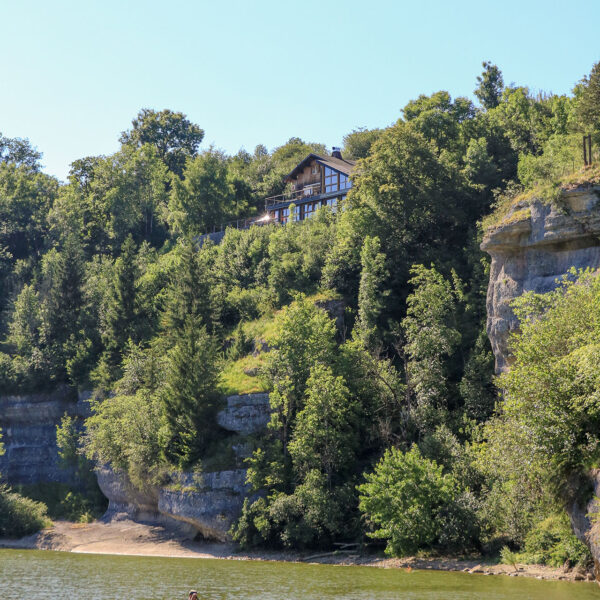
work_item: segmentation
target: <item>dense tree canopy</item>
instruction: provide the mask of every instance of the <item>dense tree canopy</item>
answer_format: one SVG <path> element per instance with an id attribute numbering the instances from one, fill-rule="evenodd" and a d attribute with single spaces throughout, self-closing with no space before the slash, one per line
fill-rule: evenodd
<path id="1" fill-rule="evenodd" d="M 589 274 L 545 297 L 525 296 L 517 308 L 523 330 L 515 345 L 515 367 L 498 382 L 507 391 L 502 405 L 492 378 L 493 360 L 485 332 L 485 296 L 489 263 L 479 249 L 482 219 L 519 193 L 581 168 L 580 131 L 597 133 L 598 64 L 570 95 L 532 94 L 526 86 L 505 86 L 500 68 L 485 61 L 475 94 L 481 106 L 443 90 L 411 100 L 388 128 L 353 130 L 344 137 L 344 155 L 358 160 L 347 199 L 335 211 L 324 206 L 303 222 L 227 229 L 217 245 L 203 236 L 223 223 L 263 211 L 265 198 L 285 191 L 285 176 L 310 153 L 327 153 L 325 146 L 293 137 L 271 151 L 262 145 L 230 155 L 213 148 L 200 148 L 205 132 L 179 111 L 141 109 L 113 155 L 84 157 L 74 162 L 64 185 L 41 172 L 39 153 L 25 140 L 0 138 L 0 381 L 5 391 L 19 393 L 65 384 L 95 392 L 80 451 L 128 474 L 134 486 L 161 485 L 175 469 L 216 470 L 248 468 L 248 482 L 257 494 L 248 500 L 232 532 L 241 543 L 294 547 L 328 547 L 335 541 L 385 540 L 391 553 L 493 547 L 499 542 L 531 547 L 544 514 L 551 512 L 555 523 L 564 523 L 561 506 L 549 491 L 548 479 L 564 484 L 572 473 L 582 474 L 598 461 L 596 310 L 598 281 Z M 268 391 L 272 412 L 267 431 L 245 439 L 219 428 L 216 416 L 225 395 Z"/>

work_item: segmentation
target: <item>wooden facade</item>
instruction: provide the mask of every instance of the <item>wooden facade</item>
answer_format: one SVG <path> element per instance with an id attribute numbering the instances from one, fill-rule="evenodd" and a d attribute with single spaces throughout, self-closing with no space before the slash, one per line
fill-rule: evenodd
<path id="1" fill-rule="evenodd" d="M 352 185 L 349 177 L 356 162 L 343 159 L 339 150 L 334 148 L 332 155 L 326 157 L 313 154 L 308 156 L 287 175 L 286 179 L 289 189 L 287 193 L 266 199 L 266 211 L 273 222 L 285 223 L 291 218 L 296 221 L 303 220 L 310 217 L 320 206 L 329 206 L 334 210 L 339 202 L 344 199 Z M 291 204 L 295 205 L 294 214 L 290 216 L 290 208 Z"/>

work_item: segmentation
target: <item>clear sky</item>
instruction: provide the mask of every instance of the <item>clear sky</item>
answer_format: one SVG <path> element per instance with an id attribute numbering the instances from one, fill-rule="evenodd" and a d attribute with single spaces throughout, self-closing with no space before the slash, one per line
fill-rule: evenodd
<path id="1" fill-rule="evenodd" d="M 600 22 L 599 0 L 364 0 L 360 1 L 276 0 L 0 0 L 0 132 L 9 137 L 27 137 L 44 154 L 45 171 L 64 179 L 73 160 L 84 156 L 112 153 L 118 149 L 118 137 L 141 107 L 181 111 L 206 131 L 203 147 L 212 144 L 230 153 L 262 143 L 271 149 L 293 136 L 330 145 L 341 145 L 343 136 L 358 126 L 383 127 L 399 118 L 401 108 L 412 98 L 446 88 L 452 95 L 471 95 L 483 60 L 491 60 L 503 70 L 505 82 L 566 94 L 600 57 L 597 29 Z"/>

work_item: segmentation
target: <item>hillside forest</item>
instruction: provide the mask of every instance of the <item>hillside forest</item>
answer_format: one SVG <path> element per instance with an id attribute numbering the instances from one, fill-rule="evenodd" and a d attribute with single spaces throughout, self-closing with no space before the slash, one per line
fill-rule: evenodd
<path id="1" fill-rule="evenodd" d="M 228 230 L 219 245 L 201 236 L 222 223 L 262 212 L 265 197 L 284 192 L 284 176 L 309 153 L 327 154 L 326 146 L 295 137 L 271 151 L 262 145 L 230 155 L 202 144 L 205 131 L 179 111 L 142 109 L 120 137 L 120 150 L 109 156 L 87 156 L 73 162 L 66 183 L 42 172 L 42 155 L 28 140 L 0 137 L 0 388 L 3 394 L 49 390 L 64 385 L 92 391 L 92 413 L 83 430 L 66 417 L 57 433 L 62 456 L 83 472 L 98 460 L 127 475 L 136 487 L 160 485 L 171 472 L 247 467 L 250 485 L 261 494 L 248 501 L 231 533 L 243 547 L 330 548 L 335 541 L 356 541 L 398 556 L 418 552 L 519 552 L 522 559 L 555 564 L 589 562 L 589 551 L 573 536 L 564 508 L 574 493 L 570 483 L 600 459 L 598 337 L 599 282 L 589 273 L 579 274 L 587 285 L 567 283 L 545 297 L 524 297 L 517 307 L 524 327 L 514 342 L 515 367 L 497 381 L 485 327 L 489 258 L 478 248 L 484 231 L 507 202 L 540 186 L 551 190 L 582 168 L 581 141 L 583 133 L 600 143 L 600 63 L 575 85 L 571 94 L 533 93 L 525 86 L 506 85 L 499 67 L 486 61 L 474 85 L 476 102 L 441 91 L 409 101 L 394 124 L 382 129 L 357 128 L 344 136 L 343 157 L 358 160 L 347 200 L 335 210 L 324 207 L 306 221 Z M 251 438 L 249 456 L 241 465 L 233 449 L 240 440 L 217 425 L 215 416 L 227 395 L 269 391 L 273 413 L 266 433 Z M 45 507 L 0 487 L 0 535 L 8 530 L 9 513 L 42 520 Z M 563 384 L 549 402 L 538 402 L 543 382 L 560 377 Z"/>

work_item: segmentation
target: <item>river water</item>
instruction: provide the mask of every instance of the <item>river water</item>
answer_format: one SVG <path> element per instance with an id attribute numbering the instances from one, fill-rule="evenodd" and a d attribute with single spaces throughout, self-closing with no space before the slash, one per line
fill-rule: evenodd
<path id="1" fill-rule="evenodd" d="M 556 582 L 522 578 L 425 571 L 406 572 L 402 570 L 365 567 L 349 567 L 266 562 L 96 555 L 24 550 L 0 550 L 0 600 L 129 600 L 186 600 L 190 588 L 198 589 L 201 598 L 207 600 L 314 600 L 337 599 L 362 600 L 517 600 L 583 600 L 600 598 L 600 587 L 591 583 Z"/>

